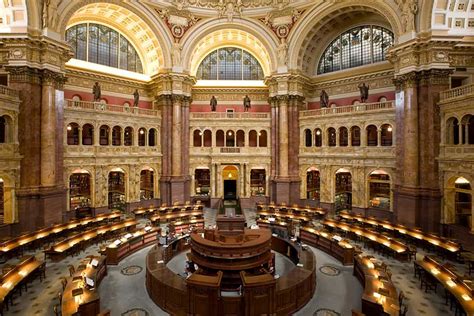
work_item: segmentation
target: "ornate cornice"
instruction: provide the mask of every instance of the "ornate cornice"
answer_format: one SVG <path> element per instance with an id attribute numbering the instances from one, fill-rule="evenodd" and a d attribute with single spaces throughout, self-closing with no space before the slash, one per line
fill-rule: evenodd
<path id="1" fill-rule="evenodd" d="M 397 75 L 393 80 L 394 84 L 398 91 L 407 88 L 413 88 L 419 85 L 449 85 L 450 78 L 449 76 L 454 72 L 450 69 L 431 69 L 427 70 L 419 71 L 415 71 L 408 73 Z"/>

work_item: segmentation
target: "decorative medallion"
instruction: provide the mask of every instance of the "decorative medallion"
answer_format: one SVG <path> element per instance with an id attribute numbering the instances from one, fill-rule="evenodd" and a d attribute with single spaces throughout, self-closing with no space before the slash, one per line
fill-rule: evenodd
<path id="1" fill-rule="evenodd" d="M 188 11 L 184 10 L 180 10 L 177 8 L 166 8 L 164 9 L 158 9 L 156 10 L 160 17 L 164 20 L 171 32 L 176 41 L 180 42 L 179 41 L 190 27 L 198 22 L 201 19 L 196 17 Z"/>
<path id="2" fill-rule="evenodd" d="M 318 309 L 313 315 L 314 316 L 340 316 L 341 314 L 331 309 L 321 308 L 322 309 Z"/>
<path id="3" fill-rule="evenodd" d="M 150 315 L 145 309 L 139 308 L 133 308 L 121 314 L 123 316 L 148 316 Z"/>
<path id="4" fill-rule="evenodd" d="M 141 267 L 136 265 L 133 265 L 126 267 L 120 270 L 121 274 L 126 275 L 134 275 L 139 273 L 144 269 Z"/>
<path id="5" fill-rule="evenodd" d="M 292 28 L 296 22 L 301 16 L 305 10 L 301 10 L 290 8 L 280 10 L 268 13 L 266 17 L 260 19 L 264 24 L 271 28 L 274 33 L 281 39 L 286 39 L 288 36 Z"/>
<path id="6" fill-rule="evenodd" d="M 319 267 L 320 272 L 321 272 L 326 275 L 331 276 L 336 276 L 340 274 L 340 270 L 337 268 L 332 266 L 326 265 Z"/>

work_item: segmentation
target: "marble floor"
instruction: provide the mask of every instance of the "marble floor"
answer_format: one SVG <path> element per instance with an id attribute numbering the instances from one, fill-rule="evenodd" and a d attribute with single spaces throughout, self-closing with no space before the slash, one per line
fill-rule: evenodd
<path id="1" fill-rule="evenodd" d="M 104 278 L 99 288 L 102 309 L 110 309 L 112 315 L 139 316 L 168 315 L 154 304 L 148 296 L 145 286 L 145 257 L 150 248 L 145 248 L 122 260 L 118 266 L 108 266 L 108 276 Z M 309 315 L 326 316 L 340 315 L 349 316 L 352 309 L 360 310 L 361 304 L 362 286 L 352 274 L 352 266 L 344 267 L 332 257 L 321 251 L 310 247 L 317 257 L 317 284 L 314 296 L 306 306 L 295 314 L 303 316 Z M 61 288 L 59 277 L 68 275 L 67 264 L 77 265 L 80 260 L 88 255 L 98 253 L 98 245 L 89 247 L 82 253 L 75 257 L 69 257 L 58 263 L 53 263 L 47 259 L 47 278 L 41 283 L 36 279 L 30 287 L 29 291 L 20 297 L 16 297 L 13 306 L 3 315 L 54 315 L 53 306 L 59 302 L 56 297 Z M 392 272 L 392 279 L 399 290 L 403 290 L 406 295 L 409 308 L 408 315 L 412 316 L 419 315 L 440 316 L 455 314 L 444 304 L 443 291 L 438 286 L 438 293 L 425 293 L 419 289 L 419 281 L 413 277 L 413 262 L 400 262 L 393 259 L 380 256 L 364 249 L 367 254 L 371 254 L 387 263 Z M 285 256 L 277 254 L 276 259 L 277 273 L 283 275 L 294 266 Z M 184 252 L 169 262 L 168 266 L 176 272 L 184 270 Z M 205 210 L 206 225 L 215 223 L 215 210 Z M 255 213 L 250 210 L 243 210 L 249 226 L 254 223 Z M 460 264 L 455 264 L 461 274 L 465 272 L 465 267 Z M 44 259 L 42 252 L 35 253 L 40 259 Z M 17 259 L 12 259 L 7 263 L 14 264 Z M 425 254 L 421 250 L 417 258 Z"/>

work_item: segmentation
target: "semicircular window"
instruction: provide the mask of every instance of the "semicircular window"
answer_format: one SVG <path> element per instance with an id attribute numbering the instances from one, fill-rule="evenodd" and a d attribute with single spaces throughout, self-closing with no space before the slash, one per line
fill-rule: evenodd
<path id="1" fill-rule="evenodd" d="M 230 47 L 226 47 L 224 48 L 220 48 L 212 52 L 204 58 L 198 68 L 196 78 L 202 80 L 264 80 L 264 74 L 261 66 L 255 57 L 248 52 L 240 48 Z"/>
<path id="2" fill-rule="evenodd" d="M 66 32 L 66 40 L 72 47 L 74 51 L 74 58 L 85 61 L 139 73 L 143 73 L 143 67 L 139 55 L 134 47 L 123 35 L 109 27 L 99 24 L 87 23 L 71 26 Z"/>
<path id="3" fill-rule="evenodd" d="M 380 26 L 370 25 L 353 28 L 339 35 L 325 50 L 320 60 L 318 67 L 318 74 L 322 74 L 355 67 L 368 64 L 384 61 L 389 47 L 393 45 L 394 39 L 393 33 L 389 30 Z"/>

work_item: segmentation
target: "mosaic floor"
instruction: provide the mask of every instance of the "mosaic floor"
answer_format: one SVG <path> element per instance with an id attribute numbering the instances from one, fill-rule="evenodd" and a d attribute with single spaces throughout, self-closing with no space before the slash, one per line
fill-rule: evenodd
<path id="1" fill-rule="evenodd" d="M 123 260 L 118 266 L 108 266 L 108 275 L 102 282 L 99 288 L 102 309 L 111 309 L 112 315 L 139 316 L 158 316 L 167 314 L 158 308 L 148 297 L 145 286 L 145 258 L 149 248 L 145 248 Z M 342 315 L 349 316 L 352 309 L 361 310 L 361 301 L 362 287 L 358 281 L 352 274 L 352 267 L 345 267 L 324 252 L 311 248 L 317 258 L 317 285 L 315 294 L 309 303 L 301 310 L 294 315 L 304 316 L 308 315 L 325 316 Z M 53 315 L 53 305 L 58 304 L 57 295 L 61 289 L 60 276 L 68 276 L 68 264 L 76 265 L 80 260 L 88 255 L 97 254 L 99 246 L 95 245 L 88 248 L 82 253 L 75 257 L 69 257 L 58 263 L 53 263 L 47 259 L 47 278 L 41 283 L 37 279 L 29 287 L 29 291 L 21 296 L 14 299 L 14 305 L 4 315 Z M 413 277 L 413 263 L 404 263 L 366 251 L 385 262 L 390 268 L 392 272 L 392 279 L 399 290 L 403 290 L 407 298 L 407 303 L 409 307 L 408 315 L 427 315 L 432 316 L 443 315 L 455 315 L 444 303 L 443 291 L 438 289 L 438 293 L 425 293 L 419 289 L 419 281 Z M 282 256 L 277 262 L 277 272 L 282 275 L 290 268 L 288 259 Z M 205 210 L 206 225 L 215 223 L 215 210 Z M 173 269 L 180 270 L 184 269 L 184 258 L 169 262 Z M 255 222 L 255 213 L 250 210 L 243 210 L 250 226 Z M 466 273 L 465 265 L 455 264 L 460 274 Z M 38 258 L 44 259 L 43 253 L 37 253 Z M 18 260 L 12 259 L 6 263 L 13 264 Z M 418 259 L 422 256 L 424 252 L 419 252 Z"/>

